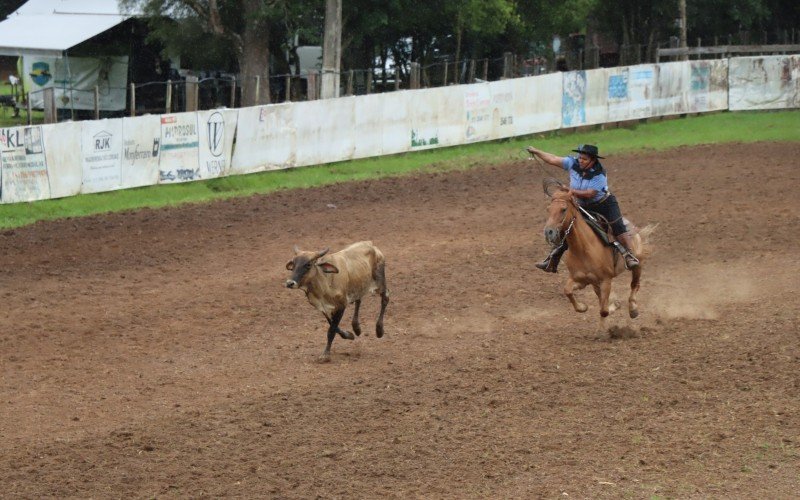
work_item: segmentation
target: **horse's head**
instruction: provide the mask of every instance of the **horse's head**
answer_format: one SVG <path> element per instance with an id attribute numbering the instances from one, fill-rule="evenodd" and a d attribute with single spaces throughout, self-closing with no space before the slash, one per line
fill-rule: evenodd
<path id="1" fill-rule="evenodd" d="M 545 224 L 544 231 L 544 235 L 547 242 L 552 245 L 559 245 L 562 241 L 570 225 L 574 220 L 576 216 L 576 209 L 572 197 L 567 189 L 559 189 L 552 194 L 550 203 L 548 207 L 548 218 Z"/>

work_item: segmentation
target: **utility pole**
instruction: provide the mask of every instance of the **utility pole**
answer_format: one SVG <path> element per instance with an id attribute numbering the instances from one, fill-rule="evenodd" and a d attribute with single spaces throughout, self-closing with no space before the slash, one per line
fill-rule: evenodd
<path id="1" fill-rule="evenodd" d="M 686 4 L 686 0 L 679 0 L 680 31 L 679 47 L 683 49 L 688 49 L 687 44 L 687 27 Z M 680 60 L 688 60 L 688 54 L 685 54 L 680 57 Z"/>
<path id="2" fill-rule="evenodd" d="M 321 87 L 321 98 L 323 99 L 339 97 L 341 65 L 341 38 L 342 16 L 342 0 L 326 0 L 325 19 L 325 25 L 323 47 L 322 76 Z"/>

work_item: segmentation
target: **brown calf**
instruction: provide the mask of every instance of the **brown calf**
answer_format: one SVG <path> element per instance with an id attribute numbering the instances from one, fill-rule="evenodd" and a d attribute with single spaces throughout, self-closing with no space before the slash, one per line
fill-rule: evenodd
<path id="1" fill-rule="evenodd" d="M 348 303 L 356 303 L 352 323 L 353 330 L 357 336 L 361 334 L 358 315 L 362 298 L 369 293 L 379 293 L 381 297 L 381 307 L 376 326 L 376 334 L 379 338 L 383 336 L 383 317 L 389 300 L 385 277 L 385 259 L 381 251 L 369 241 L 362 241 L 351 245 L 338 252 L 328 255 L 328 248 L 318 252 L 302 251 L 295 245 L 294 249 L 295 257 L 286 264 L 286 269 L 293 272 L 285 284 L 287 288 L 298 288 L 305 291 L 309 303 L 323 313 L 329 324 L 326 347 L 322 355 L 323 360 L 329 360 L 332 341 L 337 333 L 345 339 L 353 340 L 355 335 L 338 327 Z"/>

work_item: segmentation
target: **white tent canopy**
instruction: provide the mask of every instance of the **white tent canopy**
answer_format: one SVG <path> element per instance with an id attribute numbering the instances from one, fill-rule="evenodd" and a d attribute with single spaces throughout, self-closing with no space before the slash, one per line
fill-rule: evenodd
<path id="1" fill-rule="evenodd" d="M 64 51 L 121 23 L 133 14 L 120 11 L 118 0 L 30 0 L 0 23 L 0 55 L 16 56 L 26 54 L 60 56 Z"/>

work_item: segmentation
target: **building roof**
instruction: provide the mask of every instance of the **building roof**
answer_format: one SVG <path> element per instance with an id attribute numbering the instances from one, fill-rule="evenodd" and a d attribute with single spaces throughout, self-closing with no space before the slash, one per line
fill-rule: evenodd
<path id="1" fill-rule="evenodd" d="M 117 0 L 29 0 L 6 19 L 0 23 L 0 55 L 17 55 L 30 54 L 56 56 L 61 56 L 64 51 L 119 24 L 134 14 L 122 11 Z"/>

